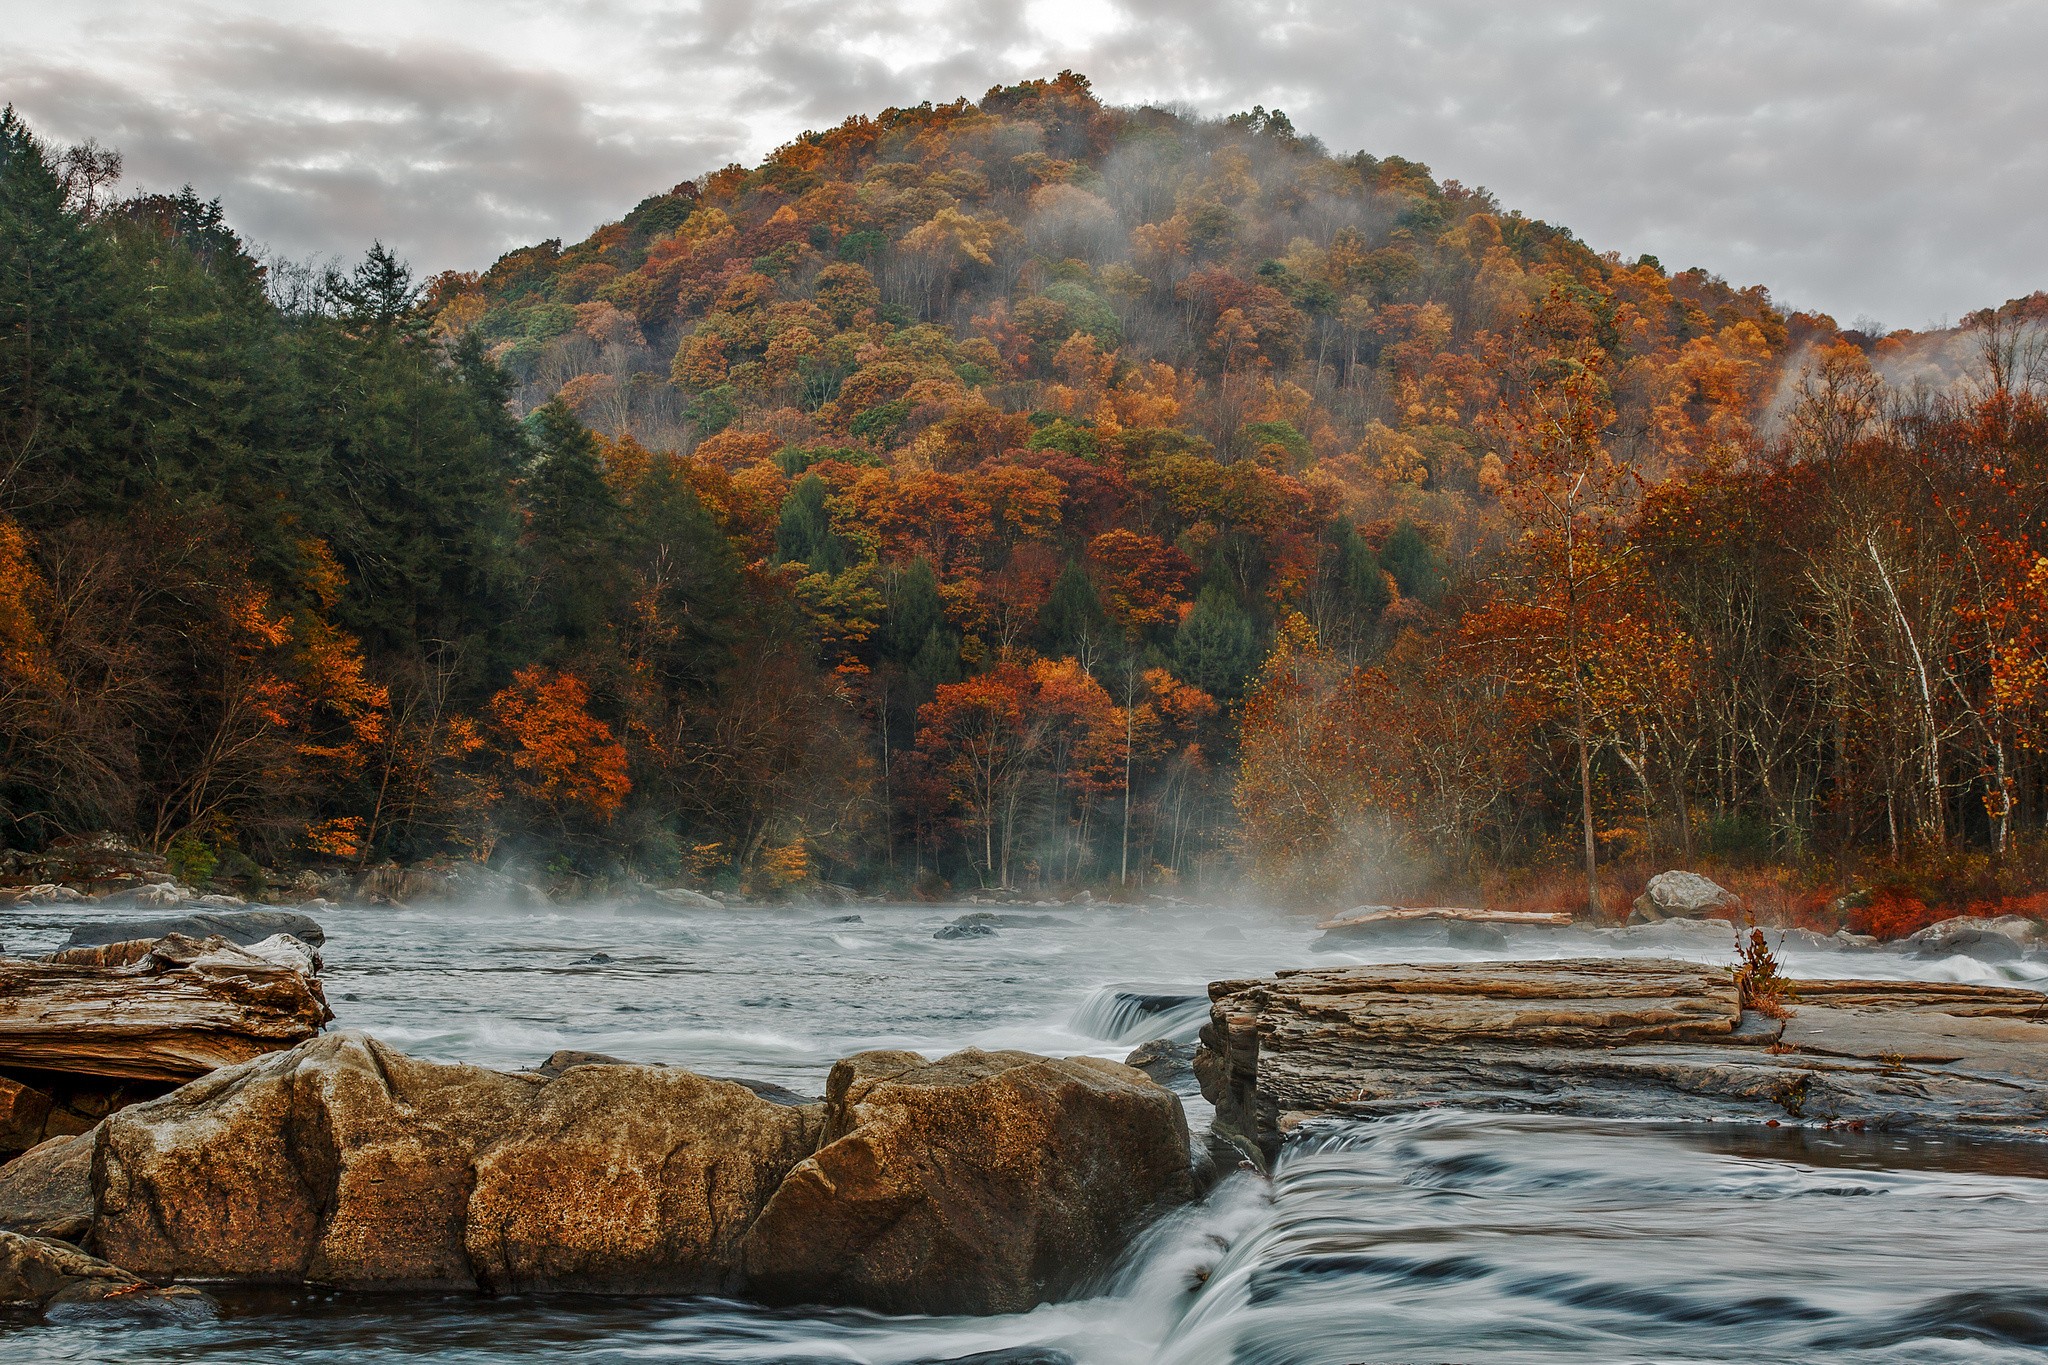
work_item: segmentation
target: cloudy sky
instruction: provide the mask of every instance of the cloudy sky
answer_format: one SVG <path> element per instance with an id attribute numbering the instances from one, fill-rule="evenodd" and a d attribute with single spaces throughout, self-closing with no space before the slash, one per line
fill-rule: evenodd
<path id="1" fill-rule="evenodd" d="M 291 256 L 354 254 L 379 237 L 426 270 L 484 265 L 507 247 L 554 235 L 574 240 L 650 193 L 733 160 L 749 161 L 798 132 L 889 104 L 977 96 L 992 83 L 1075 68 L 1113 102 L 1180 102 L 1212 114 L 1275 105 L 1334 149 L 1404 154 L 1607 248 L 1766 284 L 1787 304 L 1917 327 L 2048 285 L 2048 4 L 2022 0 L 965 0 L 128 0 L 0 0 L 0 92 L 54 142 L 94 139 L 125 152 L 131 185 L 218 193 L 244 235 Z"/>

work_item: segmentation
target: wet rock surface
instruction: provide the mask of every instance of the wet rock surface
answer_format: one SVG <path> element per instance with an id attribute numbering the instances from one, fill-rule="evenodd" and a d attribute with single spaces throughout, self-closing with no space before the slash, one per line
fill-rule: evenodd
<path id="1" fill-rule="evenodd" d="M 120 1268 L 62 1242 L 0 1230 L 0 1305 L 40 1308 L 47 1316 L 75 1319 L 189 1321 L 214 1316 L 214 1301 L 195 1289 L 179 1286 L 160 1288 Z"/>
<path id="2" fill-rule="evenodd" d="M 1686 962 L 1593 960 L 1311 969 L 1211 985 L 1211 1017 L 1194 1064 L 1204 1094 L 1217 1108 L 1217 1131 L 1269 1160 L 1287 1133 L 1317 1115 L 1377 1116 L 1431 1107 L 1540 1110 L 1600 1116 L 1819 1120 L 1895 1128 L 2027 1130 L 2048 1118 L 2048 995 L 1996 987 L 1900 982 L 1801 982 L 1794 1016 L 1782 1021 L 1744 1013 L 1727 972 Z"/>

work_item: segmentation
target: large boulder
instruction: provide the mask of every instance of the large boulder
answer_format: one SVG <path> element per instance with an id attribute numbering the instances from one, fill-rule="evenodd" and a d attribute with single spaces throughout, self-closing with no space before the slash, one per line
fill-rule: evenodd
<path id="1" fill-rule="evenodd" d="M 89 1231 L 93 1212 L 92 1163 L 96 1139 L 92 1133 L 48 1139 L 0 1168 L 0 1230 L 65 1241 L 77 1241 Z"/>
<path id="2" fill-rule="evenodd" d="M 317 921 L 301 913 L 270 909 L 210 911 L 150 918 L 102 921 L 74 926 L 66 943 L 67 948 L 99 946 L 138 940 L 155 940 L 174 934 L 200 939 L 216 936 L 240 946 L 252 945 L 275 935 L 289 935 L 316 947 L 324 944 L 324 933 Z"/>
<path id="3" fill-rule="evenodd" d="M 1633 904 L 1629 923 L 1654 923 L 1678 919 L 1690 920 L 1708 918 L 1733 919 L 1741 912 L 1741 898 L 1706 877 L 1687 871 L 1668 871 L 1651 877 L 1644 892 Z"/>
<path id="4" fill-rule="evenodd" d="M 211 1299 L 194 1289 L 175 1286 L 161 1289 L 120 1268 L 61 1242 L 0 1230 L 0 1305 L 30 1305 L 60 1317 L 99 1317 L 114 1313 L 124 1316 L 176 1321 L 210 1317 L 215 1307 Z"/>
<path id="5" fill-rule="evenodd" d="M 868 1052 L 839 1062 L 830 1075 L 823 1145 L 788 1175 L 746 1237 L 744 1255 L 749 1293 L 771 1303 L 846 1303 L 886 1312 L 961 1313 L 1015 1312 L 1077 1292 L 1107 1266 L 1153 1213 L 1190 1193 L 1190 1149 L 1179 1099 L 1129 1067 L 1093 1058 L 1050 1059 L 1023 1053 L 967 1050 L 933 1063 L 912 1052 Z"/>
<path id="6" fill-rule="evenodd" d="M 347 1287 L 688 1293 L 731 1292 L 736 1286 L 740 1240 L 785 1173 L 815 1147 L 821 1110 L 772 1104 L 741 1086 L 659 1066 L 573 1065 L 553 1077 L 421 1061 L 359 1035 L 340 1032 L 189 1084 L 172 1094 L 114 1115 L 102 1131 L 92 1243 L 111 1260 L 147 1276 L 285 1283 L 308 1281 Z"/>
<path id="7" fill-rule="evenodd" d="M 1906 937 L 1901 944 L 1903 951 L 1919 957 L 1934 958 L 1962 955 L 1985 961 L 2006 961 L 2020 958 L 2041 942 L 2042 924 L 2028 917 L 2010 915 L 1996 917 L 1955 917 L 1938 922 Z"/>

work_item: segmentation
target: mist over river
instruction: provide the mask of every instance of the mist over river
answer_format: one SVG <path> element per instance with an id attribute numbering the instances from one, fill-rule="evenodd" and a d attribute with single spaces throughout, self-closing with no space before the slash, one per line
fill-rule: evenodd
<path id="1" fill-rule="evenodd" d="M 1002 1360 L 1257 1365 L 1343 1365 L 1347 1362 L 1823 1361 L 1864 1362 L 2033 1361 L 2048 1353 L 2048 1149 L 1820 1131 L 1436 1112 L 1374 1124 L 1316 1126 L 1289 1146 L 1271 1183 L 1240 1173 L 1154 1230 L 1099 1296 L 1004 1318 L 938 1319 L 772 1311 L 716 1300 L 339 1295 L 304 1291 L 226 1294 L 220 1321 L 179 1328 L 0 1324 L 0 1357 L 11 1361 L 480 1361 L 943 1362 L 1003 1351 Z M 1616 954 L 1729 961 L 1733 942 L 1722 932 L 1552 933 L 1488 953 L 1412 946 L 1317 952 L 1310 922 L 1254 909 L 1004 907 L 1038 922 L 950 940 L 933 934 L 975 906 L 656 913 L 642 908 L 324 909 L 326 988 L 340 1027 L 363 1029 L 421 1056 L 518 1069 L 568 1047 L 821 1093 L 832 1060 L 863 1048 L 911 1048 L 934 1056 L 966 1045 L 1119 1058 L 1150 1037 L 1193 1039 L 1208 981 L 1314 964 Z M 2041 984 L 2048 966 L 1787 947 L 1790 973 Z M 50 951 L 88 910 L 42 906 L 8 919 L 4 945 L 14 955 Z M 1206 1124 L 1208 1106 L 1184 1093 L 1191 1122 Z"/>

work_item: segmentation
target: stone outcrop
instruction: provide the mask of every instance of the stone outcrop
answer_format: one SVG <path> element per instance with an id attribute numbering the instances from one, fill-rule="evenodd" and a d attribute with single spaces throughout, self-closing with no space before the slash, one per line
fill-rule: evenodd
<path id="1" fill-rule="evenodd" d="M 1672 919 L 1733 918 L 1741 912 L 1741 898 L 1706 877 L 1687 871 L 1668 871 L 1651 877 L 1643 894 L 1634 901 L 1629 923 L 1655 923 Z"/>
<path id="2" fill-rule="evenodd" d="M 1191 1193 L 1189 1138 L 1178 1098 L 1126 1066 L 1091 1058 L 1050 1059 L 1023 1053 L 968 1050 L 933 1063 L 912 1052 L 866 1052 L 838 1063 L 829 1078 L 822 1146 L 785 1178 L 745 1241 L 748 1292 L 771 1303 L 850 1303 L 887 1312 L 1014 1312 L 1072 1294 L 1107 1265 L 1151 1215 Z"/>
<path id="3" fill-rule="evenodd" d="M 1188 1139 L 1178 1100 L 1134 1071 L 1107 1062 L 968 1052 L 936 1062 L 905 1053 L 863 1054 L 836 1067 L 828 1101 L 807 1103 L 673 1068 L 622 1064 L 586 1054 L 557 1054 L 539 1071 L 509 1073 L 412 1059 L 363 1036 L 339 1032 L 207 1077 L 111 1117 L 97 1133 L 89 1246 L 144 1277 L 393 1289 L 755 1294 L 780 1302 L 825 1302 L 892 1311 L 1007 1311 L 1070 1292 L 1106 1265 L 1146 1215 L 1188 1189 Z"/>
<path id="4" fill-rule="evenodd" d="M 188 1287 L 159 1288 L 128 1272 L 61 1242 L 0 1230 L 0 1305 L 35 1306 L 49 1315 L 67 1318 L 113 1316 L 176 1321 L 212 1317 L 215 1305 L 206 1295 Z"/>
<path id="5" fill-rule="evenodd" d="M 1217 1108 L 1216 1129 L 1249 1153 L 1269 1160 L 1288 1132 L 1315 1115 L 1377 1116 L 1431 1106 L 1528 1109 L 1632 1117 L 1824 1119 L 1890 1127 L 2030 1129 L 2048 1117 L 2048 995 L 2004 988 L 1900 982 L 1801 982 L 1794 1016 L 1780 1021 L 1744 1012 L 1727 972 L 1674 961 L 1570 960 L 1315 969 L 1211 985 L 1211 1017 L 1194 1064 L 1204 1094 Z"/>
<path id="6" fill-rule="evenodd" d="M 217 937 L 200 940 L 173 934 L 161 939 L 72 950 L 51 961 L 0 960 L 0 1068 L 176 1083 L 300 1042 L 315 1034 L 331 1017 L 314 974 L 310 950 L 293 940 L 273 939 L 244 949 Z"/>

